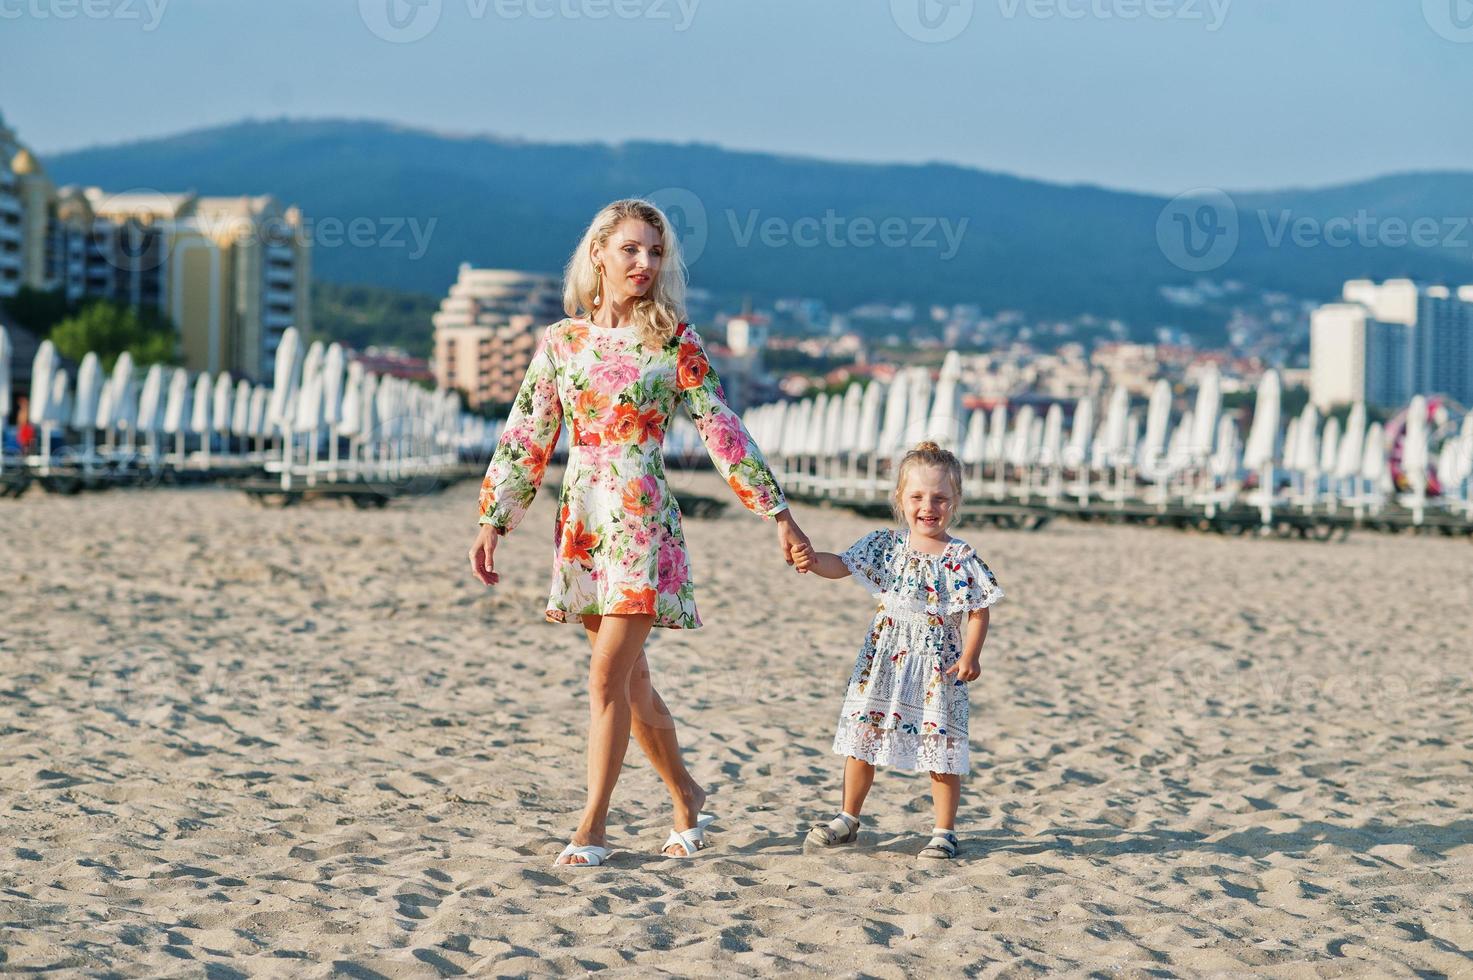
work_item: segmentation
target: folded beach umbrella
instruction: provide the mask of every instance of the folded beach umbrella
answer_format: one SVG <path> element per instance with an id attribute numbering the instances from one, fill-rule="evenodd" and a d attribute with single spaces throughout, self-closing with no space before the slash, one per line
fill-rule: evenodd
<path id="1" fill-rule="evenodd" d="M 1366 421 L 1366 408 L 1364 402 L 1356 402 L 1352 407 L 1346 422 L 1345 430 L 1339 444 L 1337 457 L 1333 472 L 1338 479 L 1347 479 L 1356 476 L 1360 469 L 1364 444 Z"/>
<path id="2" fill-rule="evenodd" d="M 1038 456 L 1039 465 L 1053 467 L 1060 465 L 1064 448 L 1063 437 L 1063 418 L 1061 406 L 1056 402 L 1049 406 L 1045 416 L 1044 428 Z"/>
<path id="3" fill-rule="evenodd" d="M 1012 432 L 1007 449 L 1007 462 L 1016 467 L 1029 466 L 1033 459 L 1033 438 L 1035 414 L 1032 405 L 1024 405 L 1018 413 L 1014 421 Z"/>
<path id="4" fill-rule="evenodd" d="M 364 370 L 361 362 L 354 360 L 347 365 L 346 378 L 342 401 L 342 409 L 339 421 L 339 430 L 342 434 L 350 436 L 360 435 L 363 430 L 363 417 L 362 388 L 364 376 Z"/>
<path id="5" fill-rule="evenodd" d="M 960 455 L 960 461 L 965 465 L 975 465 L 984 462 L 985 458 L 987 433 L 986 429 L 987 417 L 985 412 L 979 409 L 970 413 Z"/>
<path id="6" fill-rule="evenodd" d="M 1231 416 L 1221 415 L 1219 419 L 1214 451 L 1210 461 L 1210 469 L 1214 476 L 1225 479 L 1237 478 L 1241 460 L 1241 446 L 1236 422 Z"/>
<path id="7" fill-rule="evenodd" d="M 1332 416 L 1326 419 L 1321 438 L 1320 453 L 1318 467 L 1319 473 L 1333 475 L 1338 464 L 1340 440 L 1340 427 L 1338 419 Z"/>
<path id="8" fill-rule="evenodd" d="M 1319 460 L 1319 414 L 1312 402 L 1306 404 L 1300 416 L 1300 423 L 1297 429 L 1297 440 L 1292 460 L 1286 455 L 1286 464 L 1303 473 L 1316 473 Z"/>
<path id="9" fill-rule="evenodd" d="M 73 428 L 82 431 L 87 431 L 95 428 L 98 404 L 105 381 L 100 360 L 95 352 L 88 351 L 84 356 L 79 367 L 76 396 L 71 422 Z"/>
<path id="10" fill-rule="evenodd" d="M 1000 401 L 991 410 L 985 454 L 985 458 L 996 463 L 1001 463 L 1006 460 L 1008 421 L 1008 414 L 1006 404 Z"/>
<path id="11" fill-rule="evenodd" d="M 294 410 L 293 403 L 300 380 L 302 357 L 299 335 L 295 327 L 288 327 L 283 333 L 277 347 L 275 358 L 273 383 L 267 414 L 267 426 L 279 426 L 289 421 Z"/>
<path id="12" fill-rule="evenodd" d="M 11 409 L 11 387 L 10 383 L 11 371 L 12 346 L 5 326 L 0 325 L 0 429 L 3 427 Z"/>
<path id="13" fill-rule="evenodd" d="M 913 366 L 909 371 L 911 378 L 908 390 L 907 425 L 902 437 L 901 453 L 908 451 L 920 441 L 927 437 L 926 432 L 929 425 L 933 386 L 929 370 L 920 366 Z"/>
<path id="14" fill-rule="evenodd" d="M 213 387 L 213 400 L 211 416 L 214 431 L 223 436 L 229 434 L 231 425 L 234 393 L 235 389 L 228 372 L 222 371 L 216 376 Z"/>
<path id="15" fill-rule="evenodd" d="M 137 425 L 138 432 L 156 433 L 162 430 L 164 399 L 164 365 L 156 363 L 148 367 L 140 395 Z"/>
<path id="16" fill-rule="evenodd" d="M 1126 431 L 1129 415 L 1129 393 L 1125 387 L 1117 384 L 1111 393 L 1105 416 L 1097 457 L 1097 466 L 1112 466 L 1125 459 Z"/>
<path id="17" fill-rule="evenodd" d="M 1139 463 L 1142 471 L 1153 476 L 1161 465 L 1166 450 L 1172 398 L 1171 388 L 1165 379 L 1158 379 L 1153 388 L 1148 405 L 1145 438 L 1140 450 Z"/>
<path id="18" fill-rule="evenodd" d="M 251 410 L 251 403 L 253 395 L 253 387 L 247 379 L 241 378 L 236 382 L 234 399 L 230 416 L 230 432 L 237 437 L 246 437 L 252 434 L 250 426 Z"/>
<path id="19" fill-rule="evenodd" d="M 59 366 L 59 359 L 52 341 L 47 339 L 41 341 L 33 358 L 31 381 L 31 394 L 28 406 L 29 416 L 33 423 L 46 420 L 52 391 L 52 376 Z"/>
<path id="20" fill-rule="evenodd" d="M 1199 386 L 1194 412 L 1194 427 L 1191 440 L 1190 451 L 1194 458 L 1205 461 L 1213 451 L 1218 419 L 1221 407 L 1220 375 L 1216 362 L 1209 362 Z"/>
<path id="21" fill-rule="evenodd" d="M 883 421 L 876 450 L 877 454 L 884 456 L 896 456 L 900 451 L 907 422 L 907 413 L 909 406 L 909 393 L 910 379 L 906 371 L 900 369 L 895 375 L 887 392 Z"/>
<path id="22" fill-rule="evenodd" d="M 340 343 L 334 342 L 328 346 L 323 364 L 322 411 L 324 422 L 331 424 L 340 422 L 343 408 L 342 403 L 344 386 L 345 353 Z"/>
<path id="23" fill-rule="evenodd" d="M 1299 434 L 1303 416 L 1291 418 L 1286 428 L 1283 446 L 1282 464 L 1286 469 L 1293 470 L 1297 469 Z"/>
<path id="24" fill-rule="evenodd" d="M 163 432 L 170 434 L 178 434 L 184 431 L 190 406 L 188 373 L 185 368 L 177 367 L 171 371 L 167 392 L 163 420 Z"/>
<path id="25" fill-rule="evenodd" d="M 1385 482 L 1389 477 L 1389 473 L 1383 425 L 1379 422 L 1372 422 L 1367 431 L 1360 472 L 1360 477 L 1372 484 L 1375 489 L 1384 489 Z"/>
<path id="26" fill-rule="evenodd" d="M 960 450 L 962 413 L 961 378 L 961 359 L 959 353 L 953 350 L 946 354 L 932 399 L 927 423 L 923 438 L 937 442 L 943 448 L 954 452 Z"/>
<path id="27" fill-rule="evenodd" d="M 1088 465 L 1094 425 L 1094 403 L 1092 397 L 1086 396 L 1077 401 L 1071 426 L 1070 437 L 1063 456 L 1064 465 L 1076 468 Z"/>
<path id="28" fill-rule="evenodd" d="M 202 372 L 195 378 L 188 431 L 201 436 L 207 435 L 211 429 L 212 391 L 212 383 L 208 372 Z"/>
<path id="29" fill-rule="evenodd" d="M 1407 411 L 1406 423 L 1402 437 L 1401 467 L 1412 490 L 1424 489 L 1426 485 L 1429 457 L 1427 422 L 1427 405 L 1425 396 L 1419 394 L 1413 398 Z"/>
<path id="30" fill-rule="evenodd" d="M 859 440 L 859 428 L 862 421 L 863 409 L 864 387 L 859 381 L 851 381 L 840 403 L 840 414 L 841 420 L 837 442 L 830 450 L 845 453 L 854 452 Z"/>
<path id="31" fill-rule="evenodd" d="M 112 392 L 109 408 L 111 414 L 110 427 L 131 429 L 136 425 L 137 413 L 137 386 L 134 376 L 133 358 L 127 350 L 120 354 L 115 362 L 110 381 Z"/>
<path id="32" fill-rule="evenodd" d="M 70 416 L 72 407 L 69 389 L 69 374 L 58 364 L 51 376 L 51 389 L 45 414 L 38 419 L 58 426 L 66 424 Z"/>
<path id="33" fill-rule="evenodd" d="M 883 413 L 886 407 L 887 384 L 874 377 L 865 388 L 862 401 L 861 418 L 854 450 L 859 453 L 874 453 L 878 445 Z"/>
<path id="34" fill-rule="evenodd" d="M 1244 451 L 1244 467 L 1255 471 L 1276 461 L 1280 424 L 1280 380 L 1277 371 L 1270 369 L 1263 374 L 1258 387 L 1254 413 Z"/>
<path id="35" fill-rule="evenodd" d="M 1188 465 L 1196 456 L 1193 450 L 1192 442 L 1196 435 L 1194 411 L 1189 409 L 1184 414 L 1180 421 L 1172 432 L 1168 442 L 1168 448 L 1161 462 L 1162 473 L 1171 474 Z"/>
<path id="36" fill-rule="evenodd" d="M 268 413 L 271 395 L 271 391 L 263 384 L 257 384 L 252 389 L 250 399 L 250 405 L 247 428 L 247 434 L 254 438 L 265 438 L 271 434 L 271 424 L 268 419 Z"/>

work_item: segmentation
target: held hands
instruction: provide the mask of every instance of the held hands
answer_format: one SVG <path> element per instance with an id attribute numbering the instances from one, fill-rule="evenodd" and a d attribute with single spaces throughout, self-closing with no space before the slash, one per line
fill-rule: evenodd
<path id="1" fill-rule="evenodd" d="M 980 669 L 979 658 L 964 656 L 951 666 L 943 671 L 944 674 L 954 674 L 959 681 L 970 682 L 980 677 Z"/>
<path id="2" fill-rule="evenodd" d="M 799 572 L 806 573 L 812 570 L 816 564 L 816 553 L 810 543 L 805 542 L 792 553 L 793 563 Z"/>
<path id="3" fill-rule="evenodd" d="M 794 520 L 790 509 L 779 512 L 776 517 L 780 545 L 783 549 L 785 562 L 790 565 L 796 565 L 798 553 L 804 548 L 811 554 L 812 548 L 808 538 Z M 807 567 L 798 567 L 799 572 L 807 572 Z"/>
<path id="4" fill-rule="evenodd" d="M 495 572 L 493 560 L 494 551 L 501 536 L 490 524 L 481 525 L 477 536 L 469 552 L 469 556 L 475 576 L 485 585 L 496 585 L 499 581 L 499 574 Z"/>

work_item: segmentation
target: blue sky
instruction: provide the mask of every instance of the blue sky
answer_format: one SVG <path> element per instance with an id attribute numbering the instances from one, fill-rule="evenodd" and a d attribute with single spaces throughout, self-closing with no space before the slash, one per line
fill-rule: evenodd
<path id="1" fill-rule="evenodd" d="M 0 0 L 0 114 L 40 153 L 169 133 L 246 118 L 341 116 L 390 120 L 454 133 L 484 133 L 551 141 L 675 140 L 848 160 L 951 162 L 1045 179 L 1171 194 L 1206 186 L 1238 190 L 1327 185 L 1390 172 L 1473 167 L 1473 129 L 1459 108 L 1473 89 L 1473 0 L 435 0 Z"/>

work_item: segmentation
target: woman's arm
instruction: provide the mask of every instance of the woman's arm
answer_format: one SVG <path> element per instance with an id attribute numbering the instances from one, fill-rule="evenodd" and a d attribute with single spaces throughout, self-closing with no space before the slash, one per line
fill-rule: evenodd
<path id="1" fill-rule="evenodd" d="M 556 444 L 562 425 L 562 407 L 558 394 L 555 364 L 548 348 L 550 333 L 545 330 L 522 382 L 483 480 L 479 497 L 479 525 L 490 525 L 501 535 L 509 534 L 518 525 L 535 497 Z"/>
<path id="2" fill-rule="evenodd" d="M 761 451 L 737 415 L 725 404 L 725 395 L 698 333 L 687 324 L 680 335 L 677 362 L 677 389 L 717 470 L 747 509 L 765 518 L 775 518 L 787 511 L 786 500 Z"/>

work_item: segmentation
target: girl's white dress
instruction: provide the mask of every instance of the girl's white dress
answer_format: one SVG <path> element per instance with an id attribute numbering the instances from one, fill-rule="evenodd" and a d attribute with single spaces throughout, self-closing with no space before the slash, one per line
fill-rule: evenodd
<path id="1" fill-rule="evenodd" d="M 968 611 L 990 606 L 1005 596 L 992 571 L 967 543 L 953 537 L 941 555 L 930 555 L 909 547 L 909 531 L 882 530 L 869 533 L 839 556 L 855 579 L 878 599 L 878 607 L 868 636 L 861 648 L 846 693 L 833 746 L 834 752 L 873 763 L 918 771 L 965 774 L 969 771 L 967 684 L 944 672 L 960 659 Z"/>

